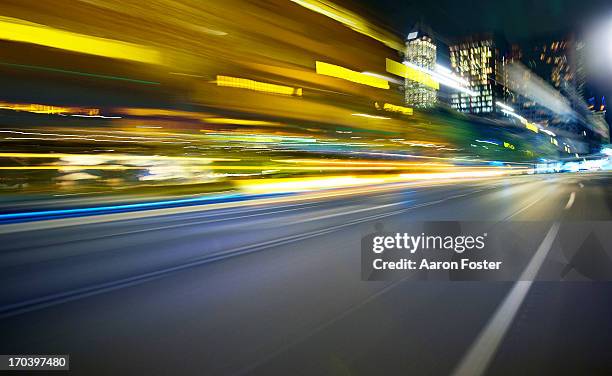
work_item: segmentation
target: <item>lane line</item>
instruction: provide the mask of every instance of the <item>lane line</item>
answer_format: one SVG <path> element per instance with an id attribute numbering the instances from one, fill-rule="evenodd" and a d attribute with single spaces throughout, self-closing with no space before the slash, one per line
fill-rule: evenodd
<path id="1" fill-rule="evenodd" d="M 517 281 L 489 321 L 453 372 L 451 376 L 480 376 L 485 372 L 497 351 L 526 296 L 556 237 L 560 226 L 559 222 L 555 222 L 550 228 L 542 242 Z"/>
<path id="2" fill-rule="evenodd" d="M 542 195 L 541 197 L 539 197 L 535 200 L 524 207 L 520 209 L 514 213 L 504 219 L 503 221 L 507 221 L 508 219 L 512 218 L 528 209 L 540 201 L 543 197 Z"/>
<path id="3" fill-rule="evenodd" d="M 302 220 L 292 222 L 292 224 L 297 224 L 304 223 L 337 217 L 340 216 L 355 214 L 362 212 L 372 211 L 374 210 L 383 209 L 389 207 L 401 205 L 416 201 L 414 200 L 404 200 L 406 201 L 401 201 L 393 203 L 369 207 L 342 212 L 323 215 L 309 218 Z"/>
<path id="4" fill-rule="evenodd" d="M 575 198 L 575 192 L 571 192 L 570 196 L 567 203 L 566 204 L 564 208 L 564 210 L 569 210 L 572 206 L 574 204 Z"/>
<path id="5" fill-rule="evenodd" d="M 519 210 L 504 218 L 501 222 L 507 221 L 512 218 L 513 218 L 518 215 L 530 208 L 536 204 L 544 198 L 548 196 L 548 194 L 551 190 L 549 185 L 549 189 L 546 191 L 542 190 L 540 195 L 536 199 L 520 209 Z"/>
<path id="6" fill-rule="evenodd" d="M 49 243 L 32 248 L 28 247 L 16 248 L 0 251 L 2 257 L 16 253 L 18 254 L 26 251 L 31 252 L 51 247 L 54 247 L 85 242 L 97 241 L 115 237 L 140 234 L 150 232 L 173 229 L 198 225 L 230 221 L 267 215 L 297 211 L 299 210 L 314 209 L 314 207 L 298 207 L 287 209 L 246 215 L 242 216 L 191 222 L 187 223 L 181 223 L 172 225 L 153 227 L 148 227 L 143 229 L 126 231 L 122 232 L 100 235 L 93 237 L 76 239 L 60 242 Z M 26 263 L 6 263 L 5 267 L 12 267 Z M 46 262 L 54 257 L 35 261 L 35 263 L 42 262 Z M 62 258 L 71 257 L 75 255 L 64 255 Z M 33 262 L 28 263 L 32 264 Z"/>
<path id="7" fill-rule="evenodd" d="M 412 278 L 412 275 L 390 283 L 381 289 L 375 292 L 361 301 L 349 307 L 344 311 L 340 313 L 328 320 L 320 324 L 311 331 L 296 339 L 286 344 L 264 357 L 248 365 L 243 367 L 231 375 L 246 375 L 252 373 L 255 369 L 287 351 L 291 348 L 299 344 L 304 342 L 332 325 L 348 316 L 352 313 L 374 301 L 402 283 Z"/>

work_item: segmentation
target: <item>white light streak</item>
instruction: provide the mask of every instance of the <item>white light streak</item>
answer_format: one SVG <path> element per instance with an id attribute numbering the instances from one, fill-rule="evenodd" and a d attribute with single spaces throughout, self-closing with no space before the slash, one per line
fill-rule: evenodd
<path id="1" fill-rule="evenodd" d="M 361 73 L 365 75 L 378 78 L 400 85 L 404 83 L 400 80 L 384 75 L 372 72 L 365 71 Z"/>
<path id="2" fill-rule="evenodd" d="M 502 102 L 498 101 L 496 101 L 496 104 L 502 108 L 512 112 L 516 111 L 511 107 Z"/>
<path id="3" fill-rule="evenodd" d="M 548 129 L 541 128 L 540 130 L 545 133 L 553 137 L 556 137 L 556 134 L 551 131 L 547 130 Z"/>
<path id="4" fill-rule="evenodd" d="M 352 116 L 365 117 L 365 118 L 380 119 L 388 120 L 392 118 L 387 117 L 372 115 L 360 113 L 353 113 Z"/>

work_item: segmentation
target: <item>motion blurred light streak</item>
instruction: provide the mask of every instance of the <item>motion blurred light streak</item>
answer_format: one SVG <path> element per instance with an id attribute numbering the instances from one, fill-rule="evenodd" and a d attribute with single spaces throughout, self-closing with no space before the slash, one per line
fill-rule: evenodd
<path id="1" fill-rule="evenodd" d="M 202 114 L 195 112 L 184 111 L 178 110 L 162 109 L 150 108 L 121 108 L 116 111 L 126 115 L 132 116 L 151 117 L 174 117 L 181 118 L 194 119 L 198 120 L 202 118 Z"/>
<path id="2" fill-rule="evenodd" d="M 61 141 L 74 141 L 78 140 L 83 141 L 108 142 L 113 143 L 111 142 L 124 143 L 138 143 L 141 141 L 131 140 L 111 140 L 97 139 L 82 137 L 60 138 L 53 139 L 41 137 L 6 137 L 1 140 L 14 140 L 18 141 L 29 140 L 39 140 L 44 141 L 48 140 Z M 163 143 L 165 141 L 160 141 Z"/>
<path id="3" fill-rule="evenodd" d="M 119 116 L 112 116 L 98 115 L 94 115 L 76 114 L 70 114 L 70 116 L 76 117 L 91 118 L 110 119 L 120 119 L 123 117 Z M 64 114 L 59 114 L 62 115 Z"/>
<path id="4" fill-rule="evenodd" d="M 491 170 L 483 171 L 478 170 L 474 171 L 463 171 L 443 173 L 431 173 L 405 174 L 401 174 L 400 177 L 406 179 L 438 179 L 461 178 L 466 178 L 489 177 L 500 176 L 508 174 L 511 171 L 497 170 Z M 515 172 L 517 170 L 512 170 Z"/>
<path id="5" fill-rule="evenodd" d="M 319 74 L 342 79 L 356 83 L 383 89 L 389 89 L 390 87 L 388 82 L 381 78 L 368 75 L 339 66 L 319 61 L 316 61 L 316 72 Z"/>
<path id="6" fill-rule="evenodd" d="M 116 59 L 127 60 L 151 64 L 161 64 L 161 57 L 159 52 L 151 48 L 125 42 L 91 36 L 56 29 L 43 25 L 33 23 L 18 19 L 6 17 L 0 17 L 0 39 L 17 42 L 35 44 L 64 50 Z"/>
<path id="7" fill-rule="evenodd" d="M 416 174 L 499 170 L 512 171 L 514 162 L 534 163 L 535 158 L 556 156 L 561 149 L 548 141 L 550 135 L 535 136 L 513 117 L 491 127 L 445 111 L 419 111 L 404 103 L 403 87 L 411 68 L 415 77 L 447 90 L 449 83 L 467 87 L 468 82 L 441 66 L 426 68 L 403 65 L 390 45 L 403 52 L 405 47 L 401 37 L 383 32 L 365 19 L 326 0 L 264 1 L 157 1 L 150 4 L 118 0 L 91 0 L 76 2 L 31 2 L 22 6 L 11 1 L 11 16 L 58 28 L 22 23 L 45 32 L 74 32 L 116 40 L 154 47 L 163 57 L 162 66 L 107 59 L 34 44 L 1 42 L 17 47 L 0 68 L 11 76 L 6 94 L 19 99 L 3 99 L 13 108 L 0 108 L 8 118 L 0 132 L 1 190 L 27 200 L 38 195 L 73 194 L 188 194 L 235 189 L 246 180 L 294 179 L 296 185 L 304 178 L 320 180 L 349 174 L 363 183 L 361 190 L 381 189 L 368 184 L 366 179 L 383 179 L 385 183 L 407 180 L 398 176 Z M 395 60 L 404 73 L 400 76 L 385 71 L 384 58 Z M 441 182 L 428 179 L 401 184 L 426 186 Z M 480 144 L 473 139 L 499 140 L 499 146 Z M 517 146 L 515 151 L 501 145 L 503 140 Z M 511 122 L 521 130 L 505 128 L 502 124 Z M 344 178 L 335 183 L 354 183 Z"/>
<path id="8" fill-rule="evenodd" d="M 388 103 L 384 103 L 382 107 L 382 109 L 386 111 L 400 113 L 406 115 L 413 115 L 413 109 L 408 107 L 401 106 Z M 377 101 L 376 103 L 375 101 L 375 106 L 378 110 L 379 109 L 381 108 Z"/>
<path id="9" fill-rule="evenodd" d="M 42 104 L 24 103 L 14 103 L 0 102 L 0 109 L 27 112 L 41 114 L 56 114 L 60 115 L 65 114 L 75 114 L 93 116 L 100 115 L 99 109 L 92 108 L 62 107 Z"/>
<path id="10" fill-rule="evenodd" d="M 381 171 L 396 170 L 400 168 L 389 166 L 298 166 L 252 166 L 250 165 L 234 166 L 204 165 L 206 166 L 182 166 L 183 169 L 199 170 L 203 169 L 218 170 L 254 170 L 261 171 L 271 169 L 281 171 L 285 170 L 288 171 L 347 171 Z M 0 170 L 118 170 L 141 169 L 148 169 L 150 166 L 134 166 L 112 165 L 38 165 L 36 166 L 0 166 Z"/>
<path id="11" fill-rule="evenodd" d="M 575 116 L 575 112 L 572 108 L 568 99 L 541 78 L 530 71 L 527 67 L 520 63 L 515 61 L 506 65 L 504 69 L 504 74 L 507 74 L 509 78 L 506 82 L 508 83 L 508 88 L 516 93 L 531 99 L 555 113 L 564 116 Z"/>
<path id="12" fill-rule="evenodd" d="M 459 179 L 485 178 L 526 173 L 530 169 L 491 169 L 489 170 L 473 170 L 437 173 L 408 173 L 396 175 L 367 176 L 338 176 L 303 178 L 265 179 L 253 179 L 241 181 L 237 181 L 238 187 L 243 191 L 249 193 L 283 193 L 295 192 L 314 191 L 324 189 L 367 186 L 370 191 L 373 190 L 384 189 L 384 187 L 375 185 L 391 183 L 398 183 L 412 181 L 455 181 Z"/>
<path id="13" fill-rule="evenodd" d="M 359 170 L 370 171 L 379 170 L 383 171 L 388 170 L 396 170 L 400 168 L 392 166 L 273 166 L 275 165 L 257 166 L 246 165 L 240 166 L 228 166 L 210 165 L 205 168 L 220 170 L 276 170 L 280 171 L 284 170 L 309 171 L 328 171 Z"/>
<path id="14" fill-rule="evenodd" d="M 160 201 L 141 203 L 117 205 L 97 207 L 69 209 L 16 213 L 0 214 L 0 220 L 5 220 L 35 217 L 48 217 L 60 215 L 90 214 L 95 213 L 103 213 L 117 211 L 133 210 L 162 207 L 170 205 L 194 204 L 206 202 L 228 202 L 240 199 L 240 195 L 234 194 L 227 194 L 223 195 L 208 196 L 192 198 Z"/>
<path id="15" fill-rule="evenodd" d="M 208 162 L 225 161 L 240 161 L 240 159 L 232 158 L 214 158 L 194 157 L 162 156 L 154 155 L 150 156 L 142 155 L 114 154 L 72 154 L 50 153 L 0 153 L 0 157 L 9 158 L 48 158 L 52 159 L 57 158 L 88 158 L 97 159 L 102 158 L 112 160 L 122 159 L 141 160 L 187 160 Z"/>
<path id="16" fill-rule="evenodd" d="M 295 192 L 310 191 L 331 188 L 335 188 L 384 183 L 386 179 L 382 178 L 361 177 L 349 176 L 336 176 L 324 178 L 320 177 L 314 178 L 303 178 L 269 179 L 251 180 L 237 183 L 240 189 L 248 193 L 264 193 L 287 192 Z"/>
<path id="17" fill-rule="evenodd" d="M 320 0 L 290 0 L 303 7 L 335 20 L 357 32 L 372 38 L 397 51 L 404 52 L 405 46 L 401 39 L 393 34 L 383 29 L 372 24 L 363 18 L 354 13 L 331 2 Z"/>
<path id="18" fill-rule="evenodd" d="M 67 171 L 78 170 L 128 170 L 141 169 L 145 169 L 148 167 L 134 166 L 108 165 L 83 165 L 85 166 L 71 165 L 66 166 L 64 165 L 39 165 L 37 166 L 0 166 L 0 170 L 63 170 Z"/>
<path id="19" fill-rule="evenodd" d="M 278 126 L 283 125 L 280 123 L 267 121 L 255 120 L 236 119 L 226 118 L 205 118 L 201 120 L 206 123 L 217 124 L 232 124 L 236 125 L 259 126 Z"/>
<path id="20" fill-rule="evenodd" d="M 160 85 L 160 83 L 152 81 L 142 80 L 125 77 L 105 75 L 101 74 L 68 70 L 61 69 L 48 67 L 30 65 L 9 63 L 4 62 L 0 62 L 0 66 L 1 65 L 18 68 L 23 68 L 28 69 L 45 71 L 66 74 L 70 74 L 87 77 L 104 79 L 122 81 L 131 82 L 140 84 L 155 85 Z"/>
<path id="21" fill-rule="evenodd" d="M 386 61 L 386 68 L 387 72 L 394 74 L 398 76 L 412 80 L 421 83 L 434 89 L 439 91 L 439 83 L 430 75 L 426 73 L 409 66 L 397 62 L 387 58 Z"/>
<path id="22" fill-rule="evenodd" d="M 374 77 L 380 78 L 389 82 L 391 82 L 398 85 L 403 85 L 404 83 L 400 80 L 387 76 L 372 72 L 364 71 L 363 74 L 368 75 Z"/>
<path id="23" fill-rule="evenodd" d="M 501 111 L 520 120 L 525 126 L 525 128 L 530 130 L 535 133 L 539 133 L 540 128 L 539 128 L 537 124 L 529 122 L 527 119 L 515 113 L 513 109 L 512 111 L 506 110 L 502 105 Z"/>
<path id="24" fill-rule="evenodd" d="M 502 108 L 507 110 L 508 111 L 514 112 L 514 109 L 511 107 L 500 101 L 496 101 L 496 104 Z"/>
<path id="25" fill-rule="evenodd" d="M 49 136 L 58 137 L 59 140 L 70 140 L 81 139 L 105 141 L 112 142 L 118 140 L 124 140 L 116 142 L 139 142 L 136 140 L 146 141 L 167 142 L 165 141 L 180 143 L 189 143 L 189 141 L 184 141 L 176 137 L 157 137 L 127 136 L 119 136 L 108 134 L 96 134 L 84 135 L 76 134 L 40 132 L 28 132 L 12 130 L 0 130 L 0 133 L 5 133 L 22 135 L 33 136 Z M 83 129 L 71 129 L 72 132 L 83 132 L 85 133 L 100 132 Z M 102 140 L 99 138 L 109 138 L 112 140 Z M 91 138 L 92 137 L 98 137 L 98 139 Z M 87 135 L 89 138 L 83 138 Z M 8 137 L 4 139 L 10 139 Z M 19 137 L 14 139 L 20 139 Z"/>
<path id="26" fill-rule="evenodd" d="M 540 131 L 542 131 L 544 133 L 548 134 L 549 136 L 556 137 L 556 134 L 555 133 L 543 128 L 541 128 Z"/>
<path id="27" fill-rule="evenodd" d="M 362 117 L 366 118 L 377 119 L 385 120 L 389 120 L 392 118 L 380 116 L 367 114 L 361 113 L 353 113 L 352 116 Z"/>
<path id="28" fill-rule="evenodd" d="M 451 70 L 443 66 L 436 64 L 434 70 L 430 70 L 415 64 L 406 61 L 404 64 L 412 68 L 420 71 L 430 76 L 437 82 L 472 96 L 476 96 L 479 94 L 474 91 L 469 89 L 469 82 L 461 77 L 458 76 L 452 73 Z"/>
<path id="29" fill-rule="evenodd" d="M 292 96 L 302 96 L 302 89 L 281 85 L 265 83 L 243 78 L 232 77 L 228 76 L 217 75 L 216 82 L 217 86 L 239 88 L 261 92 L 272 94 L 278 94 Z"/>
<path id="30" fill-rule="evenodd" d="M 497 142 L 486 140 L 482 140 L 476 139 L 475 142 L 484 143 L 495 145 L 499 146 L 499 143 Z"/>
<path id="31" fill-rule="evenodd" d="M 408 162 L 399 162 L 391 161 L 387 162 L 383 161 L 372 161 L 364 160 L 360 161 L 350 160 L 337 160 L 315 159 L 285 159 L 281 160 L 272 160 L 273 162 L 288 163 L 322 164 L 329 164 L 352 165 L 383 165 L 387 166 L 408 167 L 420 166 L 433 167 L 454 167 L 454 164 L 432 163 Z"/>
<path id="32" fill-rule="evenodd" d="M 530 122 L 526 122 L 525 127 L 533 132 L 538 133 L 539 133 L 539 129 L 535 124 Z"/>

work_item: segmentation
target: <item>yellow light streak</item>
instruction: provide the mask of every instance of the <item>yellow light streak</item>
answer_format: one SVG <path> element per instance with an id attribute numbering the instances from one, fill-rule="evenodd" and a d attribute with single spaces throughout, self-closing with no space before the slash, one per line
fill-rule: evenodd
<path id="1" fill-rule="evenodd" d="M 26 112 L 42 114 L 81 114 L 91 116 L 96 116 L 100 114 L 99 109 L 92 108 L 64 107 L 40 104 L 24 103 L 16 103 L 0 102 L 0 109 Z"/>
<path id="2" fill-rule="evenodd" d="M 388 166 L 312 166 L 254 166 L 250 165 L 236 166 L 226 166 L 214 165 L 205 167 L 208 168 L 218 170 L 282 170 L 311 171 L 322 171 L 363 170 L 367 171 L 374 170 L 395 170 L 399 169 L 398 167 Z"/>
<path id="3" fill-rule="evenodd" d="M 423 182 L 423 184 L 433 184 L 446 181 L 450 182 L 462 179 L 489 178 L 507 175 L 526 173 L 529 169 L 516 170 L 518 169 L 504 170 L 499 169 L 497 170 L 472 170 L 456 172 L 442 173 L 413 173 L 394 175 L 390 175 L 370 176 L 366 175 L 350 176 L 339 176 L 304 178 L 255 179 L 243 180 L 236 181 L 236 184 L 242 191 L 263 193 L 276 192 L 301 191 L 315 191 L 330 188 L 336 188 L 365 187 L 363 193 L 372 191 L 372 189 L 379 190 L 386 190 L 383 186 L 376 186 L 377 184 L 390 183 L 415 182 Z"/>
<path id="4" fill-rule="evenodd" d="M 202 114 L 194 112 L 185 111 L 177 110 L 161 109 L 149 108 L 122 108 L 117 111 L 123 114 L 132 116 L 157 117 L 178 117 L 200 119 L 202 116 Z"/>
<path id="5" fill-rule="evenodd" d="M 538 128 L 535 124 L 528 122 L 525 123 L 526 128 L 532 131 L 532 132 L 539 133 L 539 129 Z"/>
<path id="6" fill-rule="evenodd" d="M 408 107 L 401 106 L 388 103 L 384 103 L 382 107 L 382 109 L 386 111 L 400 113 L 406 115 L 413 115 L 413 109 Z M 378 110 L 380 106 L 376 101 L 375 106 Z"/>
<path id="7" fill-rule="evenodd" d="M 264 170 L 305 171 L 380 171 L 397 170 L 397 167 L 373 166 L 356 166 L 352 167 L 340 166 L 336 166 L 332 167 L 328 166 L 254 166 L 250 165 L 222 166 L 207 165 L 205 166 L 181 166 L 181 169 L 188 170 L 253 170 L 262 171 Z M 36 166 L 0 166 L 0 170 L 62 170 L 66 169 L 75 170 L 94 169 L 107 170 L 147 169 L 151 166 L 133 166 L 111 165 L 40 165 Z"/>
<path id="8" fill-rule="evenodd" d="M 371 76 L 336 65 L 318 61 L 316 61 L 316 73 L 346 80 L 351 82 L 383 89 L 390 89 L 389 84 L 386 80 L 376 77 Z"/>
<path id="9" fill-rule="evenodd" d="M 290 0 L 301 6 L 339 22 L 355 31 L 372 38 L 380 42 L 393 49 L 401 52 L 405 52 L 405 46 L 401 39 L 395 35 L 385 30 L 370 23 L 358 15 L 329 1 L 311 0 Z"/>
<path id="10" fill-rule="evenodd" d="M 315 164 L 346 165 L 362 165 L 383 166 L 406 167 L 422 166 L 427 167 L 456 167 L 452 164 L 432 163 L 406 162 L 392 162 L 370 161 L 364 160 L 360 161 L 350 160 L 330 160 L 308 159 L 282 159 L 280 160 L 272 160 L 272 162 L 284 163 L 311 164 Z"/>
<path id="11" fill-rule="evenodd" d="M 241 181 L 237 181 L 237 185 L 244 191 L 254 193 L 301 191 L 305 191 L 318 190 L 328 188 L 348 187 L 353 186 L 384 183 L 385 179 L 381 178 L 346 176 L 334 176 L 336 177 L 298 178 L 274 179 L 268 179 Z"/>
<path id="12" fill-rule="evenodd" d="M 279 138 L 268 136 L 240 135 L 240 134 L 235 135 L 217 134 L 210 133 L 206 130 L 200 130 L 206 133 L 206 137 L 215 140 L 231 141 L 235 142 L 248 143 L 276 143 L 281 142 Z"/>
<path id="13" fill-rule="evenodd" d="M 202 121 L 213 124 L 233 124 L 237 125 L 258 126 L 278 126 L 283 125 L 280 123 L 267 121 L 253 120 L 238 119 L 224 118 L 203 118 Z"/>
<path id="14" fill-rule="evenodd" d="M 0 17 L 0 39 L 24 43 L 28 43 L 91 55 L 101 56 L 109 58 L 134 61 L 151 64 L 161 64 L 161 57 L 159 52 L 154 49 L 130 43 L 75 33 L 53 28 L 45 25 L 36 24 L 18 19 L 6 17 Z"/>
<path id="15" fill-rule="evenodd" d="M 37 166 L 0 166 L 0 170 L 119 170 L 142 169 L 147 169 L 147 167 L 122 166 L 120 165 L 66 165 L 41 165 Z"/>
<path id="16" fill-rule="evenodd" d="M 327 160 L 307 159 L 282 159 L 280 160 L 271 160 L 272 162 L 281 163 L 311 164 L 332 165 L 382 166 L 396 167 L 398 169 L 445 169 L 454 171 L 459 170 L 506 170 L 515 168 L 516 167 L 501 166 L 497 167 L 485 166 L 458 166 L 453 164 L 443 163 L 396 162 L 366 161 Z"/>
<path id="17" fill-rule="evenodd" d="M 217 75 L 216 84 L 221 87 L 228 87 L 239 88 L 261 92 L 272 94 L 277 94 L 293 96 L 302 96 L 303 92 L 302 88 L 296 88 L 288 86 L 266 83 L 248 79 L 228 76 Z"/>
<path id="18" fill-rule="evenodd" d="M 386 61 L 386 68 L 387 72 L 394 74 L 398 76 L 412 80 L 421 83 L 434 89 L 439 91 L 439 83 L 430 75 L 426 73 L 387 58 Z"/>
<path id="19" fill-rule="evenodd" d="M 506 175 L 511 171 L 504 171 L 506 170 L 488 170 L 482 171 L 478 170 L 470 171 L 463 171 L 443 173 L 419 173 L 401 174 L 400 177 L 406 179 L 442 179 L 465 178 L 492 177 Z M 518 170 L 512 170 L 511 169 L 512 173 L 516 173 Z"/>
<path id="20" fill-rule="evenodd" d="M 188 160 L 205 162 L 228 161 L 240 161 L 240 159 L 230 158 L 216 158 L 194 157 L 164 156 L 151 156 L 139 155 L 117 154 L 73 154 L 51 153 L 0 153 L 0 158 L 51 158 L 49 159 L 58 158 L 85 158 L 98 159 L 121 160 Z"/>

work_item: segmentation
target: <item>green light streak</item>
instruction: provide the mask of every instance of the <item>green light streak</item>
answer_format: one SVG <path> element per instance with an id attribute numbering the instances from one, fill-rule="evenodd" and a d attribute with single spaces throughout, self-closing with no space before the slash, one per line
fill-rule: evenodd
<path id="1" fill-rule="evenodd" d="M 0 65 L 8 66 L 12 67 L 46 71 L 58 73 L 71 74 L 88 77 L 113 80 L 123 81 L 151 85 L 160 85 L 159 82 L 150 81 L 134 79 L 125 77 L 111 76 L 92 73 L 73 71 L 47 67 L 36 66 L 10 63 L 0 62 Z"/>

